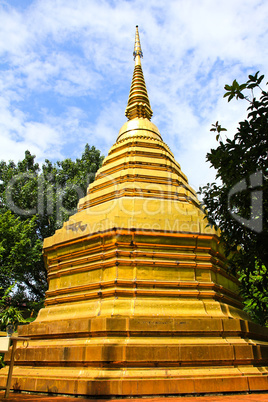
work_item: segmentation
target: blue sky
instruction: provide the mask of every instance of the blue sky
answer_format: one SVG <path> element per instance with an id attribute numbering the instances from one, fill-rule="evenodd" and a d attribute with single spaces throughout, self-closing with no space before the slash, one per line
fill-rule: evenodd
<path id="1" fill-rule="evenodd" d="M 194 189 L 214 179 L 214 174 L 206 161 L 206 152 L 217 145 L 214 134 L 210 132 L 211 124 L 218 120 L 227 129 L 230 137 L 234 134 L 238 123 L 246 114 L 246 103 L 233 101 L 229 105 L 223 97 L 225 83 L 229 84 L 235 79 L 244 83 L 248 75 L 260 70 L 268 79 L 268 2 L 255 0 L 120 0 L 116 1 L 96 0 L 0 0 L 0 160 L 23 160 L 25 150 L 29 149 L 41 164 L 46 158 L 54 161 L 69 157 L 73 159 L 80 157 L 86 143 L 96 146 L 105 156 L 115 141 L 120 128 L 126 120 L 124 113 L 128 97 L 134 65 L 132 56 L 135 34 L 135 26 L 139 25 L 141 43 L 144 56 L 142 63 L 147 88 L 154 115 L 152 120 L 158 127 L 164 140 L 170 147 Z"/>

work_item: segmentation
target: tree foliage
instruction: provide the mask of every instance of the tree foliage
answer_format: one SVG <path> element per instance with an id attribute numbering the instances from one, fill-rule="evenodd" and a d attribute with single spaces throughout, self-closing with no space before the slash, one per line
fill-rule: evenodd
<path id="1" fill-rule="evenodd" d="M 47 159 L 41 168 L 35 161 L 35 157 L 29 151 L 25 151 L 25 158 L 16 164 L 12 161 L 0 161 L 0 298 L 4 296 L 6 291 L 13 285 L 10 298 L 12 306 L 18 308 L 39 310 L 47 287 L 46 271 L 43 260 L 42 253 L 43 239 L 54 234 L 55 230 L 61 227 L 71 214 L 75 213 L 79 198 L 85 195 L 88 184 L 94 180 L 95 173 L 102 163 L 103 158 L 98 150 L 87 145 L 80 159 L 73 160 L 67 159 L 53 164 Z"/>
<path id="2" fill-rule="evenodd" d="M 226 92 L 224 96 L 230 101 L 234 98 L 240 100 L 245 100 L 249 103 L 247 119 L 238 123 L 237 132 L 232 139 L 223 140 L 220 133 L 227 130 L 217 123 L 210 129 L 216 133 L 219 144 L 216 149 L 211 149 L 206 158 L 217 171 L 216 178 L 220 179 L 221 184 L 211 183 L 200 189 L 203 196 L 203 200 L 209 222 L 221 229 L 221 239 L 225 242 L 227 254 L 230 258 L 230 267 L 237 272 L 241 285 L 241 292 L 244 298 L 246 310 L 251 314 L 252 318 L 263 324 L 268 324 L 268 299 L 267 280 L 268 258 L 268 229 L 267 225 L 268 205 L 268 93 L 260 86 L 265 76 L 257 74 L 251 75 L 246 83 L 239 85 L 235 79 L 231 85 L 225 85 Z"/>
<path id="3" fill-rule="evenodd" d="M 0 299 L 0 330 L 5 332 L 7 325 L 11 325 L 14 330 L 16 329 L 18 324 L 27 322 L 26 321 L 25 319 L 22 315 L 21 311 L 16 307 L 12 304 L 12 298 L 10 295 L 15 285 L 14 283 L 13 285 L 9 286 L 3 293 L 2 297 Z M 0 290 L 3 290 L 2 286 Z"/>

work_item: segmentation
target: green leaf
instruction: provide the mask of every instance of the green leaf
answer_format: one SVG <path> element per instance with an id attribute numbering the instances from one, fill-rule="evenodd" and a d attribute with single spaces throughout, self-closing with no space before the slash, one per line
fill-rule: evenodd
<path id="1" fill-rule="evenodd" d="M 247 84 L 242 84 L 241 86 L 240 84 L 239 90 L 241 91 L 247 88 Z"/>
<path id="2" fill-rule="evenodd" d="M 240 99 L 244 99 L 244 95 L 242 93 L 238 92 L 237 95 Z"/>
<path id="3" fill-rule="evenodd" d="M 261 75 L 257 81 L 257 82 L 259 85 L 264 78 L 264 75 Z"/>
<path id="4" fill-rule="evenodd" d="M 239 85 L 237 81 L 235 80 L 234 79 L 232 86 L 235 90 L 239 89 Z"/>

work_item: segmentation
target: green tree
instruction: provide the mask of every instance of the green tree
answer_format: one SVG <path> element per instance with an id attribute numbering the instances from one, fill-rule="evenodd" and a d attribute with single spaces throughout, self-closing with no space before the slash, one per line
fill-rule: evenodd
<path id="1" fill-rule="evenodd" d="M 5 331 L 8 325 L 12 326 L 13 331 L 17 329 L 17 325 L 23 323 L 27 322 L 26 321 L 22 315 L 20 310 L 12 304 L 12 300 L 11 293 L 15 285 L 16 284 L 14 284 L 10 286 L 5 290 L 3 295 L 0 299 L 0 329 L 1 331 Z"/>
<path id="2" fill-rule="evenodd" d="M 102 162 L 103 158 L 98 150 L 87 144 L 81 158 L 75 160 L 67 159 L 53 164 L 47 159 L 41 168 L 29 151 L 25 151 L 25 158 L 16 164 L 12 161 L 8 162 L 0 161 L 0 294 L 0 298 L 4 296 L 8 288 L 13 285 L 11 303 L 15 308 L 29 310 L 33 309 L 37 311 L 42 304 L 47 286 L 46 271 L 43 260 L 42 253 L 43 239 L 54 234 L 55 230 L 61 227 L 71 214 L 75 213 L 79 197 L 85 195 L 88 184 L 94 180 L 95 174 Z"/>
<path id="3" fill-rule="evenodd" d="M 237 273 L 241 284 L 241 292 L 245 302 L 245 308 L 251 315 L 254 320 L 262 324 L 268 324 L 268 293 L 267 280 L 268 258 L 268 229 L 267 225 L 268 207 L 268 93 L 261 86 L 264 76 L 258 73 L 251 75 L 246 83 L 239 85 L 235 79 L 231 85 L 225 85 L 226 92 L 224 96 L 230 101 L 234 98 L 240 100 L 245 100 L 249 103 L 247 119 L 238 123 L 237 132 L 231 140 L 227 137 L 225 141 L 221 136 L 222 131 L 227 131 L 216 122 L 211 131 L 215 131 L 219 142 L 218 147 L 207 154 L 207 159 L 216 170 L 216 178 L 220 179 L 221 184 L 213 183 L 205 185 L 200 191 L 203 195 L 203 201 L 207 217 L 210 223 L 221 229 L 221 238 L 225 244 L 231 269 Z"/>

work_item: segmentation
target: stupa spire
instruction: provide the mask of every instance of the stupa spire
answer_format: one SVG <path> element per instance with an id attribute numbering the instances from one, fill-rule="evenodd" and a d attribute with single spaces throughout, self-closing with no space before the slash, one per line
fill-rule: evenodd
<path id="1" fill-rule="evenodd" d="M 136 118 L 146 118 L 150 120 L 153 114 L 150 104 L 145 82 L 141 65 L 141 58 L 143 57 L 143 53 L 141 47 L 139 35 L 138 26 L 136 26 L 136 30 L 134 50 L 133 54 L 135 62 L 135 66 L 132 81 L 128 102 L 125 114 L 129 120 Z"/>
<path id="2" fill-rule="evenodd" d="M 135 65 L 137 64 L 141 65 L 141 60 L 139 59 L 143 58 L 143 53 L 141 47 L 139 35 L 138 26 L 137 24 L 136 29 L 135 42 L 133 56 L 134 56 L 135 64 Z"/>

